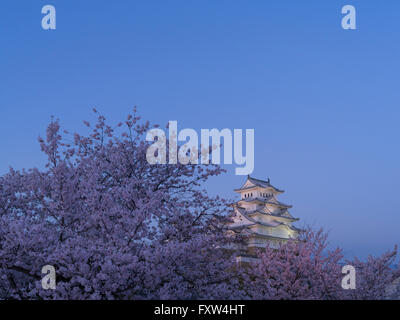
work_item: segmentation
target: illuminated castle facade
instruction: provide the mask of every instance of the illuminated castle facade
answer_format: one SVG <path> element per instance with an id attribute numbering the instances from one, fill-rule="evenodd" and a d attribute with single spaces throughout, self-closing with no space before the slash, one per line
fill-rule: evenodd
<path id="1" fill-rule="evenodd" d="M 245 235 L 246 243 L 243 248 L 243 255 L 238 258 L 239 262 L 246 262 L 251 260 L 257 248 L 265 248 L 267 244 L 272 247 L 276 247 L 290 239 L 297 239 L 300 230 L 291 224 L 299 219 L 292 216 L 288 210 L 291 206 L 278 201 L 277 197 L 284 192 L 271 185 L 269 179 L 265 181 L 253 178 L 248 176 L 246 181 L 242 187 L 233 191 L 240 193 L 240 200 L 233 204 L 234 212 L 233 222 L 230 226 L 230 230 Z"/>

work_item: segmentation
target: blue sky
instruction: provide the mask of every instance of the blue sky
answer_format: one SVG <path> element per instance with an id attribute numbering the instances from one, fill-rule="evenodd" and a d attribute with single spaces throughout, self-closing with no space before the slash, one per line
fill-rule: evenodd
<path id="1" fill-rule="evenodd" d="M 42 166 L 44 161 L 37 142 L 38 135 L 43 134 L 52 114 L 60 119 L 64 127 L 70 130 L 82 130 L 82 120 L 91 120 L 93 106 L 114 122 L 122 120 L 135 104 L 141 115 L 152 122 L 163 124 L 177 119 L 179 128 L 255 128 L 255 178 L 271 178 L 272 183 L 285 190 L 282 201 L 293 204 L 292 214 L 301 218 L 301 222 L 330 229 L 330 243 L 343 247 L 347 256 L 380 253 L 400 242 L 400 215 L 399 124 L 400 24 L 400 2 L 315 0 L 233 1 L 98 1 L 56 0 L 40 1 L 2 0 L 0 24 L 0 173 L 5 173 L 10 165 L 16 168 Z M 233 189 L 244 183 L 244 178 L 234 174 L 234 166 L 229 166 L 227 174 L 212 181 L 209 186 L 211 192 L 234 198 Z M 41 28 L 41 7 L 47 4 L 53 4 L 57 11 L 57 30 L 45 31 Z M 354 5 L 357 11 L 357 30 L 342 30 L 341 25 L 341 7 L 347 4 Z"/>

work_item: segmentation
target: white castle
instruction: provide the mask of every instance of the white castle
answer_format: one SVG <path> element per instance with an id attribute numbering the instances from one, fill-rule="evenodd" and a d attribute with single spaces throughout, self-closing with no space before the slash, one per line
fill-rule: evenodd
<path id="1" fill-rule="evenodd" d="M 233 191 L 240 193 L 240 200 L 233 204 L 234 212 L 233 222 L 230 226 L 229 229 L 235 232 L 240 232 L 245 235 L 246 243 L 243 248 L 243 255 L 237 258 L 239 262 L 248 262 L 252 260 L 255 254 L 256 248 L 265 248 L 268 244 L 272 247 L 276 247 L 290 239 L 297 239 L 300 230 L 292 225 L 295 221 L 300 220 L 291 215 L 288 210 L 291 206 L 278 201 L 277 196 L 285 191 L 278 189 L 271 185 L 269 179 L 265 181 L 253 178 L 248 176 L 246 181 L 242 187 Z"/>

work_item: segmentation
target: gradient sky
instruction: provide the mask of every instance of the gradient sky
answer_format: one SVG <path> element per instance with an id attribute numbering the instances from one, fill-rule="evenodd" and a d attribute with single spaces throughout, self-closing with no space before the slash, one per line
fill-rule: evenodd
<path id="1" fill-rule="evenodd" d="M 119 122 L 136 104 L 141 115 L 153 123 L 165 124 L 170 120 L 178 120 L 178 129 L 189 128 L 255 128 L 255 170 L 253 176 L 263 179 L 270 177 L 271 183 L 287 191 L 280 200 L 293 204 L 291 214 L 301 218 L 301 223 L 324 227 L 330 231 L 330 243 L 343 247 L 347 256 L 381 253 L 400 241 L 400 191 L 399 149 L 400 1 L 374 1 L 298 0 L 226 1 L 155 1 L 1 0 L 0 8 L 0 174 L 5 173 L 10 165 L 16 168 L 43 166 L 44 158 L 37 143 L 52 115 L 59 118 L 67 130 L 82 130 L 82 120 L 93 120 L 92 107 L 96 108 L 112 121 Z M 233 189 L 241 186 L 245 178 L 234 174 L 234 166 L 229 166 L 227 174 L 212 180 L 209 191 L 234 198 Z M 41 28 L 41 7 L 47 4 L 55 5 L 57 12 L 57 30 L 45 31 Z M 341 7 L 347 4 L 355 5 L 357 12 L 357 30 L 342 30 L 341 25 Z"/>

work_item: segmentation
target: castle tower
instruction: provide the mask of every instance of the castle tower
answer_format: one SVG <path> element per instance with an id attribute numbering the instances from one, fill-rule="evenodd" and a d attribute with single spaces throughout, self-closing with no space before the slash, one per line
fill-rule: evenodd
<path id="1" fill-rule="evenodd" d="M 291 215 L 288 210 L 291 206 L 278 201 L 277 197 L 284 192 L 271 185 L 269 179 L 266 181 L 253 178 L 248 176 L 246 181 L 242 187 L 233 191 L 240 193 L 240 200 L 233 204 L 235 215 L 233 218 L 233 222 L 230 226 L 230 230 L 240 232 L 246 236 L 247 241 L 244 247 L 244 254 L 237 259 L 243 262 L 251 259 L 257 248 L 265 248 L 267 244 L 273 247 L 277 247 L 282 243 L 290 239 L 297 239 L 300 230 L 291 224 L 299 219 Z"/>

